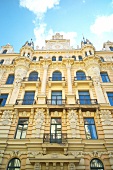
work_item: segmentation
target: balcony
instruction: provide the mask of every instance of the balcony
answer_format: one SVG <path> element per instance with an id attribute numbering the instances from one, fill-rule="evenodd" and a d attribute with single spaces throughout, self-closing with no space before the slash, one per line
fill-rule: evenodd
<path id="1" fill-rule="evenodd" d="M 98 104 L 97 99 L 77 99 L 76 103 L 77 101 L 77 104 L 84 105 L 97 105 Z"/>
<path id="2" fill-rule="evenodd" d="M 20 99 L 16 100 L 16 101 L 15 105 L 31 105 L 35 104 L 35 100 L 33 99 Z"/>
<path id="3" fill-rule="evenodd" d="M 85 84 L 86 85 L 92 86 L 93 82 L 92 84 L 92 80 L 90 76 L 81 76 L 77 77 L 74 77 L 74 83 L 76 87 L 79 85 Z"/>
<path id="4" fill-rule="evenodd" d="M 49 81 L 65 81 L 65 77 L 49 77 Z"/>
<path id="5" fill-rule="evenodd" d="M 74 81 L 90 81 L 91 79 L 91 77 L 89 76 L 80 76 L 78 77 L 74 77 Z"/>
<path id="6" fill-rule="evenodd" d="M 53 85 L 62 85 L 64 88 L 65 84 L 65 77 L 49 77 L 48 82 L 49 87 L 51 87 Z"/>
<path id="7" fill-rule="evenodd" d="M 55 133 L 57 134 L 53 133 L 49 134 L 50 133 L 45 133 L 43 139 L 43 143 L 47 143 L 45 142 L 50 143 L 67 143 L 67 134 L 63 133 Z"/>
<path id="8" fill-rule="evenodd" d="M 35 78 L 37 77 L 25 77 L 24 76 L 23 81 L 40 81 L 40 77 Z"/>
<path id="9" fill-rule="evenodd" d="M 48 99 L 46 100 L 48 105 L 64 105 L 66 103 L 66 99 Z"/>
<path id="10" fill-rule="evenodd" d="M 32 84 L 36 85 L 38 87 L 40 84 L 40 77 L 24 77 L 22 82 L 23 86 L 28 86 L 26 85 Z"/>

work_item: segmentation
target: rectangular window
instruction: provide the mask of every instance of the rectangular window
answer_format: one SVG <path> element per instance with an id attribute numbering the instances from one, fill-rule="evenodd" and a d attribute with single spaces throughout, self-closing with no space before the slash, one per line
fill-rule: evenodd
<path id="1" fill-rule="evenodd" d="M 35 91 L 26 91 L 24 95 L 23 104 L 24 105 L 30 105 L 34 104 L 34 99 Z"/>
<path id="2" fill-rule="evenodd" d="M 96 130 L 95 123 L 93 118 L 84 118 L 84 122 L 86 137 L 88 139 L 97 139 L 97 135 Z"/>
<path id="3" fill-rule="evenodd" d="M 102 82 L 110 82 L 107 72 L 102 72 L 100 73 L 102 80 Z"/>
<path id="4" fill-rule="evenodd" d="M 8 77 L 8 78 L 6 82 L 6 84 L 13 84 L 14 80 L 14 74 L 10 74 Z"/>
<path id="5" fill-rule="evenodd" d="M 89 91 L 79 91 L 79 96 L 80 104 L 91 104 L 91 101 Z"/>
<path id="6" fill-rule="evenodd" d="M 107 94 L 109 101 L 110 105 L 113 106 L 113 92 L 107 92 Z"/>
<path id="7" fill-rule="evenodd" d="M 62 138 L 61 125 L 61 118 L 52 118 L 51 121 L 50 137 L 50 143 L 61 143 L 62 142 Z"/>
<path id="8" fill-rule="evenodd" d="M 4 106 L 6 102 L 8 95 L 9 94 L 1 94 L 0 97 L 0 106 Z"/>
<path id="9" fill-rule="evenodd" d="M 61 105 L 62 103 L 62 91 L 52 91 L 51 98 L 52 101 L 50 102 L 54 105 Z"/>
<path id="10" fill-rule="evenodd" d="M 21 139 L 26 138 L 26 136 L 28 125 L 28 119 L 29 121 L 28 117 L 27 119 L 20 118 L 18 122 L 17 129 L 16 130 L 15 139 Z"/>

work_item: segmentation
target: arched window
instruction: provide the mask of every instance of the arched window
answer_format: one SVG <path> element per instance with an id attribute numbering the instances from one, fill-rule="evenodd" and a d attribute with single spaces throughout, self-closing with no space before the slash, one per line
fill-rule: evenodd
<path id="1" fill-rule="evenodd" d="M 32 61 L 36 61 L 36 57 L 33 57 Z"/>
<path id="2" fill-rule="evenodd" d="M 76 56 L 73 55 L 72 57 L 74 60 L 75 62 L 76 60 Z"/>
<path id="3" fill-rule="evenodd" d="M 57 71 L 55 71 L 54 73 L 53 71 L 52 77 L 52 81 L 61 81 L 62 80 L 62 76 L 61 72 Z"/>
<path id="4" fill-rule="evenodd" d="M 103 170 L 104 170 L 104 167 L 102 161 L 96 158 L 95 158 L 91 160 L 90 165 L 90 170 L 100 170 L 98 169 Z"/>
<path id="5" fill-rule="evenodd" d="M 86 76 L 84 72 L 82 71 L 77 71 L 76 74 L 76 79 L 79 80 L 86 80 Z"/>
<path id="6" fill-rule="evenodd" d="M 38 77 L 38 72 L 34 72 L 36 71 L 32 72 L 29 74 L 28 82 L 29 81 L 37 81 Z"/>
<path id="7" fill-rule="evenodd" d="M 102 57 L 100 57 L 101 61 L 104 62 L 104 58 Z"/>
<path id="8" fill-rule="evenodd" d="M 39 62 L 41 58 L 42 60 L 43 58 L 41 55 L 39 58 Z"/>
<path id="9" fill-rule="evenodd" d="M 14 158 L 12 159 L 11 159 L 8 165 L 7 170 L 20 170 L 20 168 L 21 164 L 19 159 L 18 158 Z"/>
<path id="10" fill-rule="evenodd" d="M 6 54 L 7 52 L 6 48 L 5 50 L 3 50 L 2 54 Z"/>
<path id="11" fill-rule="evenodd" d="M 64 57 L 60 56 L 59 57 L 59 61 L 62 61 L 62 58 Z"/>
<path id="12" fill-rule="evenodd" d="M 52 61 L 56 61 L 56 57 L 54 55 L 52 58 Z"/>
<path id="13" fill-rule="evenodd" d="M 83 60 L 82 57 L 82 56 L 78 56 L 80 62 L 81 61 Z"/>
<path id="14" fill-rule="evenodd" d="M 28 59 L 30 57 L 30 53 L 28 53 L 27 57 L 28 55 Z"/>

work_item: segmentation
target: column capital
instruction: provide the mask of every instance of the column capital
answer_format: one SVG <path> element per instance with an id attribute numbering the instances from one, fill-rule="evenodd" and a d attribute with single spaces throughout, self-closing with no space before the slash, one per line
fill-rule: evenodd
<path id="1" fill-rule="evenodd" d="M 73 58 L 63 58 L 63 64 L 65 64 L 67 69 L 68 68 L 70 67 L 71 69 L 71 65 L 72 65 L 74 61 L 73 62 Z"/>

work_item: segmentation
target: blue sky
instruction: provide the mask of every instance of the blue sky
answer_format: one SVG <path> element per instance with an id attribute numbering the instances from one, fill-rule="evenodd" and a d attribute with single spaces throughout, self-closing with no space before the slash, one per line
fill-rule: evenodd
<path id="1" fill-rule="evenodd" d="M 54 35 L 57 31 L 64 35 L 64 38 L 68 38 L 71 40 L 71 44 L 75 49 L 78 45 L 80 46 L 83 35 L 93 43 L 97 50 L 102 49 L 103 43 L 109 40 L 113 42 L 113 0 L 1 0 L 0 3 L 0 46 L 7 45 L 5 44 L 9 43 L 13 45 L 15 52 L 19 52 L 20 49 L 24 43 L 32 38 L 36 46 L 40 48 L 44 45 L 45 39 L 51 39 L 52 35 Z"/>

